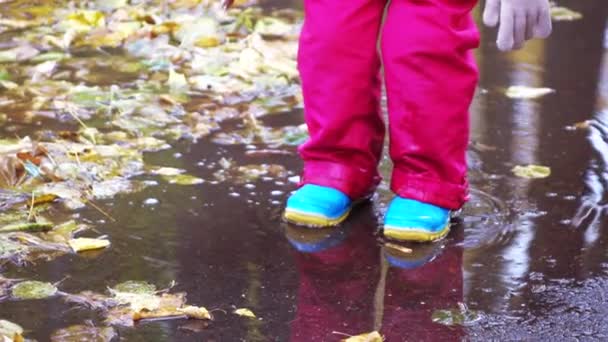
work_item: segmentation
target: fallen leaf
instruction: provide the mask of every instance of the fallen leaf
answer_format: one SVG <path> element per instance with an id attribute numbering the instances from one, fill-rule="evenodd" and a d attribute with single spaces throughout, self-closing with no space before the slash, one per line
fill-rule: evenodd
<path id="1" fill-rule="evenodd" d="M 558 6 L 552 6 L 551 9 L 551 16 L 554 21 L 572 21 L 579 20 L 583 18 L 583 15 L 579 12 L 574 11 L 566 7 Z"/>
<path id="2" fill-rule="evenodd" d="M 41 299 L 53 296 L 57 293 L 58 289 L 53 285 L 49 283 L 42 282 L 36 281 L 27 281 L 16 284 L 12 289 L 12 293 L 13 297 L 23 300 L 36 299 Z"/>
<path id="3" fill-rule="evenodd" d="M 463 303 L 459 303 L 458 308 L 442 310 L 438 310 L 434 311 L 431 317 L 432 321 L 439 324 L 450 326 L 467 326 L 479 321 L 482 317 L 477 311 L 471 310 Z"/>
<path id="4" fill-rule="evenodd" d="M 184 306 L 186 307 L 179 308 L 176 310 L 185 314 L 190 318 L 198 319 L 203 320 L 210 320 L 211 316 L 207 309 L 203 307 L 191 306 Z"/>
<path id="5" fill-rule="evenodd" d="M 523 166 L 517 165 L 511 170 L 515 175 L 519 177 L 532 179 L 537 178 L 545 178 L 551 176 L 551 170 L 549 167 L 538 165 L 529 165 Z"/>
<path id="6" fill-rule="evenodd" d="M 5 320 L 0 320 L 0 337 L 4 339 L 1 341 L 15 342 L 19 342 L 24 341 L 22 335 L 24 331 L 22 327 L 12 322 Z"/>
<path id="7" fill-rule="evenodd" d="M 105 342 L 110 342 L 118 335 L 113 327 L 96 327 L 92 325 L 74 325 L 69 327 L 57 330 L 51 334 L 50 338 L 51 342 L 73 342 L 82 341 Z"/>
<path id="8" fill-rule="evenodd" d="M 116 285 L 112 290 L 115 292 L 125 293 L 140 294 L 154 294 L 157 290 L 155 285 L 142 281 L 127 281 Z"/>
<path id="9" fill-rule="evenodd" d="M 555 90 L 550 88 L 539 88 L 524 86 L 510 86 L 506 91 L 506 96 L 513 99 L 534 99 L 539 98 L 552 93 L 555 93 Z"/>
<path id="10" fill-rule="evenodd" d="M 48 222 L 17 222 L 0 227 L 0 233 L 23 231 L 36 232 L 50 231 L 53 227 L 53 224 Z"/>
<path id="11" fill-rule="evenodd" d="M 359 335 L 349 337 L 345 339 L 342 339 L 342 342 L 383 342 L 384 340 L 380 333 L 376 331 L 374 331 L 375 332 L 361 334 Z"/>
<path id="12" fill-rule="evenodd" d="M 167 182 L 171 184 L 184 185 L 195 185 L 204 183 L 204 180 L 200 178 L 194 176 L 182 174 L 177 174 L 179 175 L 164 175 L 163 177 Z"/>
<path id="13" fill-rule="evenodd" d="M 256 318 L 255 314 L 249 309 L 243 308 L 239 308 L 241 309 L 236 309 L 234 312 L 234 314 L 244 317 L 252 318 Z"/>
<path id="14" fill-rule="evenodd" d="M 393 243 L 387 243 L 386 242 L 385 247 L 393 249 L 403 253 L 410 254 L 414 251 L 413 250 L 409 248 Z"/>
<path id="15" fill-rule="evenodd" d="M 110 241 L 105 239 L 87 238 L 75 238 L 68 241 L 69 246 L 71 247 L 74 252 L 81 252 L 106 248 L 110 246 Z"/>

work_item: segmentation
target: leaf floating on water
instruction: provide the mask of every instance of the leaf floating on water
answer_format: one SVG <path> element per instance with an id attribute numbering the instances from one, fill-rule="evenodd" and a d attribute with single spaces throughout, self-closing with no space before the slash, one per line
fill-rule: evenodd
<path id="1" fill-rule="evenodd" d="M 185 173 L 185 170 L 176 168 L 168 167 L 159 167 L 157 168 L 153 168 L 151 172 L 151 173 L 155 175 L 168 176 L 176 176 Z"/>
<path id="2" fill-rule="evenodd" d="M 399 245 L 394 243 L 387 243 L 384 245 L 388 248 L 393 249 L 406 254 L 410 254 L 414 251 L 413 250 L 404 246 Z"/>
<path id="3" fill-rule="evenodd" d="M 564 127 L 568 130 L 574 131 L 577 130 L 586 130 L 590 128 L 591 124 L 591 120 L 586 120 L 584 121 L 578 122 L 571 125 Z"/>
<path id="4" fill-rule="evenodd" d="M 583 18 L 583 15 L 579 12 L 574 11 L 566 7 L 558 6 L 552 6 L 551 9 L 551 16 L 554 21 L 572 21 L 579 20 Z"/>
<path id="5" fill-rule="evenodd" d="M 200 178 L 191 175 L 179 174 L 177 175 L 173 175 L 171 176 L 167 175 L 163 176 L 163 180 L 164 178 L 168 183 L 172 184 L 183 185 L 195 185 L 204 183 L 204 180 Z"/>
<path id="6" fill-rule="evenodd" d="M 244 317 L 252 318 L 256 318 L 256 316 L 250 309 L 244 308 L 239 308 L 241 309 L 236 309 L 234 312 L 234 314 Z"/>
<path id="7" fill-rule="evenodd" d="M 7 342 L 19 342 L 24 341 L 22 335 L 24 331 L 22 327 L 12 322 L 5 320 L 0 320 L 0 341 Z"/>
<path id="8" fill-rule="evenodd" d="M 187 307 L 179 308 L 169 307 L 156 309 L 151 311 L 146 310 L 138 311 L 133 314 L 133 320 L 138 321 L 144 319 L 168 319 L 180 317 L 205 320 L 210 320 L 211 317 L 207 309 L 201 307 L 189 306 L 185 306 Z"/>
<path id="9" fill-rule="evenodd" d="M 55 331 L 50 337 L 50 342 L 72 342 L 83 341 L 106 342 L 112 341 L 117 335 L 115 329 L 111 327 L 96 327 L 92 325 L 74 325 L 69 327 Z"/>
<path id="10" fill-rule="evenodd" d="M 87 238 L 74 238 L 76 239 L 71 239 L 67 242 L 72 249 L 75 253 L 106 248 L 110 246 L 110 241 L 105 239 Z"/>
<path id="11" fill-rule="evenodd" d="M 459 307 L 454 309 L 440 310 L 436 310 L 432 315 L 432 321 L 439 324 L 450 326 L 467 326 L 472 324 L 478 321 L 482 318 L 480 314 L 476 311 L 470 310 L 463 304 L 459 302 Z"/>
<path id="12" fill-rule="evenodd" d="M 36 281 L 26 281 L 16 284 L 12 289 L 12 294 L 15 298 L 24 300 L 35 299 L 42 299 L 47 298 L 53 296 L 57 293 L 58 289 L 53 285 L 49 283 L 42 282 Z"/>
<path id="13" fill-rule="evenodd" d="M 0 227 L 0 233 L 13 232 L 21 231 L 34 232 L 42 232 L 51 230 L 53 228 L 53 224 L 48 222 L 19 222 L 10 224 Z"/>
<path id="14" fill-rule="evenodd" d="M 555 90 L 550 88 L 539 88 L 524 86 L 510 86 L 506 92 L 506 96 L 513 99 L 536 99 L 555 92 Z"/>
<path id="15" fill-rule="evenodd" d="M 169 73 L 168 84 L 169 87 L 172 93 L 184 93 L 188 91 L 189 89 L 189 85 L 185 75 L 174 71 L 172 68 Z"/>
<path id="16" fill-rule="evenodd" d="M 522 166 L 518 165 L 513 168 L 512 171 L 516 176 L 529 179 L 544 178 L 551 176 L 551 170 L 549 167 L 538 165 L 530 165 Z"/>
<path id="17" fill-rule="evenodd" d="M 209 320 L 212 318 L 209 312 L 206 308 L 202 307 L 190 306 L 184 306 L 186 307 L 176 309 L 179 311 L 185 314 L 190 318 L 204 320 Z"/>
<path id="18" fill-rule="evenodd" d="M 116 285 L 112 290 L 116 292 L 128 293 L 137 294 L 154 294 L 157 290 L 155 285 L 146 282 L 140 281 L 127 281 Z"/>
<path id="19" fill-rule="evenodd" d="M 384 338 L 382 337 L 378 331 L 373 331 L 375 332 L 361 334 L 359 335 L 349 337 L 340 341 L 344 342 L 383 342 Z"/>

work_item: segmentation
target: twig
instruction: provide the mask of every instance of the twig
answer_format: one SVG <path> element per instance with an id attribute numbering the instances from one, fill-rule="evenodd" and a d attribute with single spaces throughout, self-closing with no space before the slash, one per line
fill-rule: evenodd
<path id="1" fill-rule="evenodd" d="M 116 222 L 116 219 L 114 218 L 102 209 L 91 200 L 87 200 L 88 205 L 89 204 L 95 209 L 97 210 L 107 218 L 111 220 L 112 222 Z"/>
<path id="2" fill-rule="evenodd" d="M 33 190 L 32 193 L 30 209 L 27 220 L 29 223 L 31 220 L 33 215 L 35 200 L 35 195 Z"/>

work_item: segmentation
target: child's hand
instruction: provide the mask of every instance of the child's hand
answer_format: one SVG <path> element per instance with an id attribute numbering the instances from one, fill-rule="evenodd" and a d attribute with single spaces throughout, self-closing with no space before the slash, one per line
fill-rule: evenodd
<path id="1" fill-rule="evenodd" d="M 483 15 L 483 21 L 488 26 L 494 27 L 499 23 L 499 28 L 497 42 L 498 48 L 503 51 L 521 48 L 526 40 L 533 38 L 545 38 L 549 36 L 552 30 L 549 0 L 487 0 L 485 9 Z"/>

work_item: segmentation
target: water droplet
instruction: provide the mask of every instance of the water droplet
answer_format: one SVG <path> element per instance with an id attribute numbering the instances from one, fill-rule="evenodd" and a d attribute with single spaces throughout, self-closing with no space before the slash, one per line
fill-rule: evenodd
<path id="1" fill-rule="evenodd" d="M 154 206 L 158 204 L 159 204 L 160 201 L 158 199 L 154 198 L 149 198 L 145 200 L 144 200 L 143 204 L 146 206 Z"/>
<path id="2" fill-rule="evenodd" d="M 254 189 L 257 187 L 253 184 L 248 183 L 247 185 L 246 183 L 244 187 L 248 189 Z"/>
<path id="3" fill-rule="evenodd" d="M 283 194 L 284 194 L 284 192 L 279 190 L 275 190 L 271 192 L 271 195 L 274 196 L 279 196 Z"/>
<path id="4" fill-rule="evenodd" d="M 300 181 L 300 176 L 293 176 L 288 178 L 288 181 L 292 183 L 299 183 Z"/>
<path id="5" fill-rule="evenodd" d="M 235 197 L 240 197 L 240 194 L 235 192 L 231 192 L 230 194 L 229 192 L 229 196 L 233 197 L 237 198 Z"/>

